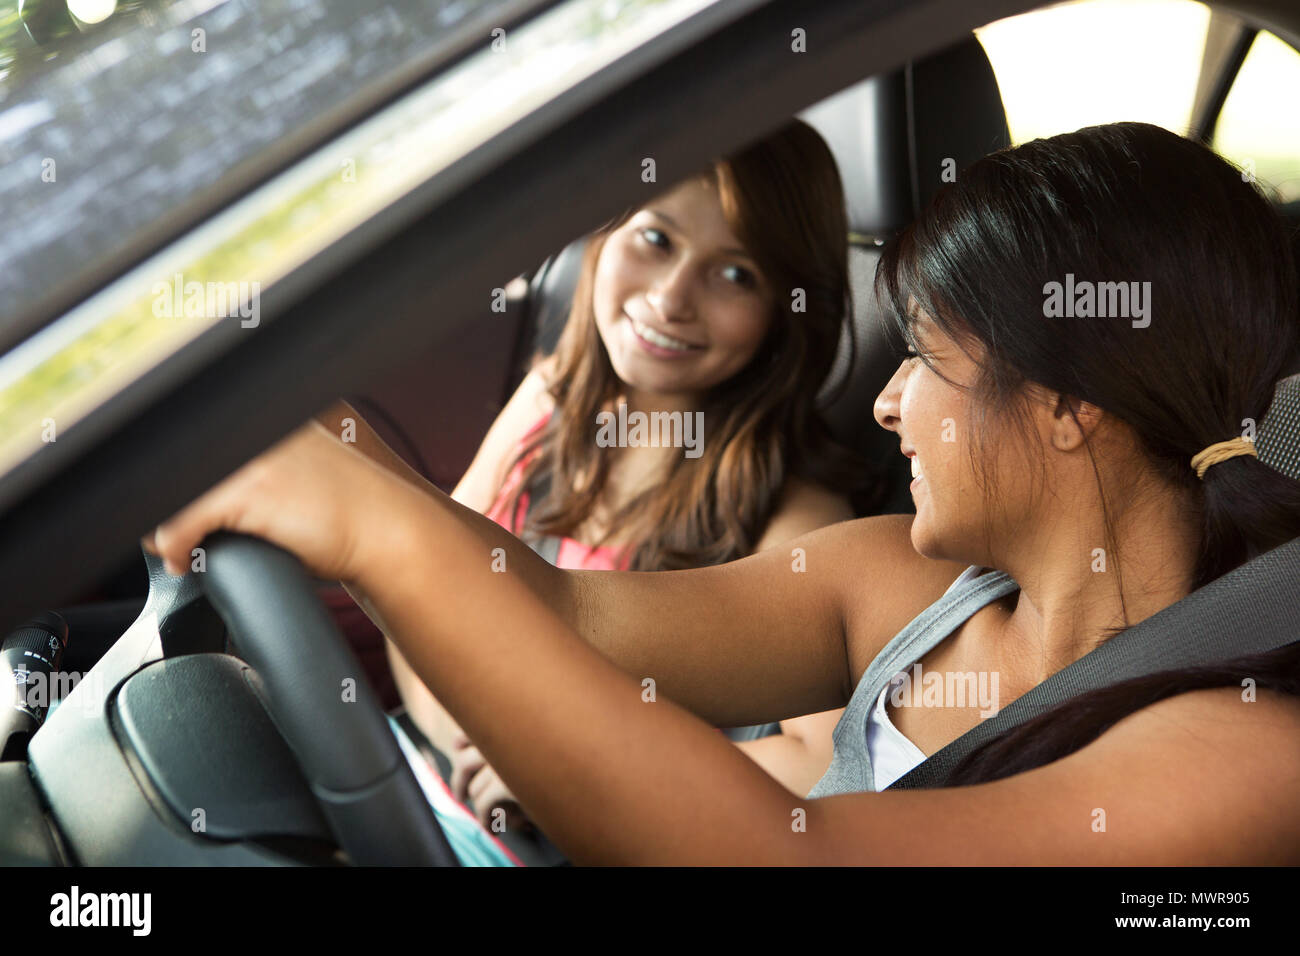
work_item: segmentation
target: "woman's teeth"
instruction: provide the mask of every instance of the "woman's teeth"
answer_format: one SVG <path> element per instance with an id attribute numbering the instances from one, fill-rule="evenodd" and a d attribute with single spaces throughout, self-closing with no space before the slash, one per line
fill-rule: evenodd
<path id="1" fill-rule="evenodd" d="M 911 464 L 911 474 L 914 479 L 920 476 L 921 472 L 918 460 L 914 455 L 910 460 Z"/>
<path id="2" fill-rule="evenodd" d="M 660 333 L 635 319 L 631 319 L 632 326 L 637 335 L 654 345 L 678 351 L 689 351 L 699 347 Z"/>

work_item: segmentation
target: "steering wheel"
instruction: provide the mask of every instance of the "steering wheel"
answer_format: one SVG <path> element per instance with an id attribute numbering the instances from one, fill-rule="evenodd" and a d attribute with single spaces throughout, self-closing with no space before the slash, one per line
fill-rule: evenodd
<path id="1" fill-rule="evenodd" d="M 205 538 L 206 571 L 163 584 L 162 605 L 176 606 L 201 591 L 224 621 L 242 658 L 257 672 L 265 689 L 269 714 L 295 756 L 340 846 L 356 865 L 458 865 L 458 861 L 397 742 L 377 698 L 356 659 L 320 600 L 306 571 L 294 555 L 260 538 L 218 531 Z M 152 588 L 162 561 L 148 554 Z"/>

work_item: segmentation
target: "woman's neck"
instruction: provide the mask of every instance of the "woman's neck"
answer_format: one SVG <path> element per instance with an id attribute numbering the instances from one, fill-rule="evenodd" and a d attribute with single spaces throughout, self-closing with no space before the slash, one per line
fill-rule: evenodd
<path id="1" fill-rule="evenodd" d="M 1108 629 L 1134 625 L 1186 596 L 1192 590 L 1200 532 L 1184 495 L 1172 494 L 1135 496 L 1123 513 L 1113 516 L 1117 545 L 1112 551 L 1103 547 L 1106 538 L 1099 513 L 1086 508 L 1061 509 L 1052 523 L 1026 538 L 1011 559 L 1000 563 L 1021 587 L 1000 642 L 1039 681 L 1100 646 L 1113 633 Z"/>
<path id="2" fill-rule="evenodd" d="M 654 412 L 680 412 L 684 414 L 697 411 L 699 407 L 699 396 L 693 393 L 678 393 L 656 392 L 625 385 L 622 393 L 629 412 L 639 411 L 648 414 Z"/>
<path id="3" fill-rule="evenodd" d="M 607 424 L 612 433 L 607 437 L 620 439 L 602 451 L 612 458 L 599 509 L 602 514 L 614 513 L 642 493 L 663 483 L 669 474 L 674 461 L 690 451 L 685 442 L 688 437 L 692 446 L 703 444 L 703 437 L 696 396 L 690 394 L 654 392 L 625 385 L 618 401 L 627 407 L 615 410 L 616 422 Z M 649 418 L 656 413 L 676 414 L 678 421 L 671 423 L 665 436 L 662 422 Z M 670 441 L 665 444 L 662 439 L 675 437 L 683 442 L 680 446 Z M 635 444 L 632 437 L 635 433 L 637 442 L 656 439 L 653 444 Z M 629 443 L 624 445 L 620 437 L 626 428 Z M 603 521 L 597 520 L 592 524 L 603 530 Z M 612 434 L 614 423 L 618 426 L 618 436 Z"/>

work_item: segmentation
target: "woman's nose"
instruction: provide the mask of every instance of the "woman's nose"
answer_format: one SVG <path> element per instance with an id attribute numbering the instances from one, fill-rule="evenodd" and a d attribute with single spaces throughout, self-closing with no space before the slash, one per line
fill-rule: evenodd
<path id="1" fill-rule="evenodd" d="M 673 266 L 660 276 L 647 292 L 646 299 L 664 322 L 688 321 L 694 317 L 692 286 L 692 278 L 689 263 L 683 261 Z"/>
<path id="2" fill-rule="evenodd" d="M 906 362 L 901 362 L 898 368 L 885 387 L 878 396 L 873 407 L 874 418 L 884 429 L 898 431 L 899 410 L 902 388 L 905 377 Z"/>

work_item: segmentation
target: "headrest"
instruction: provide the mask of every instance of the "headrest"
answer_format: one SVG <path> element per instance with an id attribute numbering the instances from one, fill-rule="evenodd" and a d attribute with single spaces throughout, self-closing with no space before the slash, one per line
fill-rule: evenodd
<path id="1" fill-rule="evenodd" d="M 1300 480 L 1300 373 L 1282 379 L 1277 386 L 1272 404 L 1260 424 L 1256 440 L 1258 459 L 1293 479 Z"/>
<path id="2" fill-rule="evenodd" d="M 910 223 L 943 183 L 946 169 L 953 175 L 978 158 L 1010 144 L 1000 92 L 990 62 L 974 35 L 951 47 L 892 72 L 870 78 L 815 105 L 799 115 L 824 137 L 837 160 L 848 204 L 850 230 L 867 237 L 884 237 Z"/>
<path id="3" fill-rule="evenodd" d="M 836 159 L 845 193 L 852 240 L 849 261 L 857 352 L 850 367 L 847 332 L 833 370 L 821 393 L 823 410 L 835 438 L 880 469 L 881 497 L 854 503 L 860 513 L 909 512 L 915 509 L 908 488 L 911 476 L 908 463 L 898 451 L 898 437 L 880 428 L 873 418 L 874 401 L 898 365 L 887 344 L 874 286 L 879 244 L 908 224 L 944 184 L 977 159 L 1011 143 L 1000 93 L 990 62 L 974 35 L 953 46 L 890 73 L 873 77 L 809 108 L 800 116 L 824 137 Z"/>

